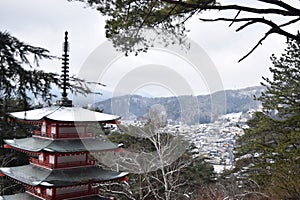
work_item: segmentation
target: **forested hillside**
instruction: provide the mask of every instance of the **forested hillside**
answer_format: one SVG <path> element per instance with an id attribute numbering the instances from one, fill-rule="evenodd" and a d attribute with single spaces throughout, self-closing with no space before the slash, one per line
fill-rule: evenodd
<path id="1" fill-rule="evenodd" d="M 117 97 L 96 103 L 95 105 L 107 113 L 117 114 L 123 117 L 121 119 L 139 119 L 148 111 L 151 106 L 158 104 L 164 106 L 167 114 L 167 119 L 177 120 L 180 121 L 182 117 L 182 104 L 188 105 L 191 104 L 197 104 L 198 111 L 195 113 L 196 117 L 189 117 L 194 119 L 189 123 L 207 123 L 211 121 L 220 114 L 224 114 L 236 112 L 246 112 L 250 110 L 259 108 L 260 104 L 258 101 L 254 100 L 254 96 L 259 96 L 264 88 L 260 86 L 259 86 L 236 90 L 226 90 L 221 92 L 217 92 L 210 95 L 200 95 L 196 97 L 191 96 L 169 97 L 152 98 L 135 95 L 130 95 Z M 216 101 L 225 106 L 225 110 L 216 110 L 216 106 L 211 103 Z M 124 110 L 124 106 L 129 108 Z"/>

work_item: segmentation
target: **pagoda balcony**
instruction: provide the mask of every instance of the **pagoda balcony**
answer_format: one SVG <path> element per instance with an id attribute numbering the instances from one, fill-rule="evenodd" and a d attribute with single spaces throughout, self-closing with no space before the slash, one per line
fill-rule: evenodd
<path id="1" fill-rule="evenodd" d="M 59 133 L 59 137 L 56 138 L 93 138 L 94 136 L 94 134 L 92 133 Z"/>
<path id="2" fill-rule="evenodd" d="M 57 200 L 65 199 L 69 198 L 80 197 L 89 196 L 99 194 L 99 191 L 95 189 L 91 189 L 90 191 L 84 191 L 71 193 L 56 195 L 54 199 Z"/>
<path id="3" fill-rule="evenodd" d="M 96 195 L 99 193 L 97 189 L 92 188 L 87 191 L 82 191 L 69 193 L 56 195 L 54 196 L 50 196 L 45 193 L 45 191 L 41 191 L 41 189 L 39 193 L 34 187 L 26 187 L 26 192 L 35 196 L 36 196 L 45 200 L 61 200 L 69 198 L 80 197 L 82 197 Z"/>
<path id="4" fill-rule="evenodd" d="M 59 139 L 59 138 L 63 139 L 67 139 L 67 138 L 71 139 L 86 138 L 93 138 L 94 136 L 94 134 L 92 133 L 64 133 L 54 134 L 50 132 L 42 133 L 42 132 L 38 130 L 34 130 L 36 131 L 33 131 L 33 135 L 36 136 L 51 138 L 55 139 Z"/>
<path id="5" fill-rule="evenodd" d="M 41 161 L 35 158 L 29 158 L 30 163 L 43 167 L 49 168 L 52 169 L 59 169 L 66 168 L 86 166 L 92 166 L 96 164 L 95 160 L 82 161 L 70 162 L 61 163 L 51 164 L 50 163 L 45 161 Z"/>

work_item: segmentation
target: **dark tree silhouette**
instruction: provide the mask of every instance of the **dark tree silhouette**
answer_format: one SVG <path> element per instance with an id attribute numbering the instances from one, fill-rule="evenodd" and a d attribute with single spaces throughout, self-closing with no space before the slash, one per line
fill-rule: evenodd
<path id="1" fill-rule="evenodd" d="M 111 39 L 115 46 L 121 47 L 122 50 L 127 52 L 136 51 L 129 47 L 141 42 L 145 48 L 139 51 L 147 49 L 150 41 L 144 42 L 140 35 L 142 29 L 147 28 L 158 29 L 171 32 L 176 36 L 178 42 L 182 42 L 182 38 L 185 34 L 186 30 L 185 25 L 188 20 L 195 15 L 200 17 L 200 21 L 209 22 L 222 21 L 229 22 L 230 26 L 234 24 L 239 24 L 237 31 L 241 31 L 248 27 L 258 24 L 262 24 L 268 28 L 262 35 L 260 40 L 256 42 L 252 49 L 244 56 L 240 60 L 244 59 L 254 51 L 266 38 L 272 34 L 278 34 L 294 40 L 300 41 L 299 35 L 297 35 L 297 31 L 289 30 L 291 26 L 299 24 L 300 16 L 299 1 L 262 0 L 254 0 L 249 3 L 241 1 L 232 0 L 231 3 L 213 0 L 121 0 L 69 0 L 72 1 L 82 1 L 89 5 L 98 9 L 103 15 L 107 17 L 105 29 L 107 38 Z M 213 10 L 219 11 L 214 18 L 201 18 L 201 14 Z M 228 16 L 228 11 L 232 11 L 232 16 Z M 227 13 L 226 17 L 222 16 L 223 13 Z"/>
<path id="2" fill-rule="evenodd" d="M 253 155 L 251 163 L 245 173 L 256 181 L 264 190 L 268 192 L 273 199 L 300 199 L 300 181 L 298 177 L 300 170 L 300 160 L 299 155 L 300 139 L 300 123 L 299 125 L 300 113 L 299 111 L 300 105 L 299 87 L 300 83 L 300 62 L 299 58 L 300 52 L 300 41 L 290 40 L 284 54 L 279 58 L 273 55 L 271 58 L 274 66 L 270 69 L 273 75 L 273 79 L 264 78 L 265 82 L 263 84 L 267 89 L 258 99 L 262 102 L 263 108 L 262 112 L 256 112 L 251 120 L 248 121 L 249 129 L 245 129 L 245 134 L 239 140 L 240 146 L 237 148 L 240 155 L 251 154 Z"/>

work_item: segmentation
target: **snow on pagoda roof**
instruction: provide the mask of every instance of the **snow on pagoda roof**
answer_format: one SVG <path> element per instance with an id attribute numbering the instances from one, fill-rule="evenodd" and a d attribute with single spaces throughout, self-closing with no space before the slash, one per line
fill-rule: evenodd
<path id="1" fill-rule="evenodd" d="M 26 165 L 24 166 L 13 167 L 7 168 L 0 168 L 0 171 L 4 174 L 10 177 L 30 185 L 35 186 L 39 185 L 39 184 L 51 174 L 51 170 L 45 170 L 44 168 L 38 167 L 31 165 Z"/>
<path id="2" fill-rule="evenodd" d="M 52 140 L 48 140 L 44 139 L 35 138 L 29 137 L 31 138 L 27 138 L 8 140 L 4 140 L 5 143 L 11 146 L 19 149 L 26 150 L 32 152 L 36 152 L 40 151 L 44 148 L 48 146 L 53 142 Z"/>
<path id="3" fill-rule="evenodd" d="M 53 106 L 49 107 L 47 107 L 33 110 L 17 112 L 10 113 L 11 116 L 15 118 L 23 120 L 36 121 L 43 119 L 48 119 L 56 121 L 69 122 L 108 122 L 118 120 L 120 119 L 120 116 L 102 113 L 93 111 L 78 107 Z"/>
<path id="4" fill-rule="evenodd" d="M 7 168 L 0 168 L 3 174 L 17 180 L 29 185 L 34 186 L 57 187 L 72 186 L 75 184 L 73 183 L 80 184 L 95 183 L 109 181 L 117 180 L 123 178 L 129 174 L 126 172 L 118 172 L 107 170 L 94 166 L 78 168 L 74 168 L 58 170 L 52 170 L 35 166 L 36 165 L 29 164 L 29 165 Z"/>
<path id="5" fill-rule="evenodd" d="M 4 140 L 6 144 L 16 148 L 31 152 L 38 152 L 42 150 L 50 152 L 57 152 L 61 153 L 76 152 L 88 151 L 92 152 L 99 151 L 113 150 L 118 148 L 116 144 L 113 143 L 108 141 L 104 141 L 100 139 L 83 139 L 61 140 L 47 140 L 40 138 L 30 137 L 28 138 L 8 140 Z"/>

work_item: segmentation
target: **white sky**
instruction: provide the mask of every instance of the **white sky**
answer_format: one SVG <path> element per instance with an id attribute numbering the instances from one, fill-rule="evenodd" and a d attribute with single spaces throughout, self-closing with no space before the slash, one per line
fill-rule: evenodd
<path id="1" fill-rule="evenodd" d="M 104 28 L 104 19 L 97 11 L 90 8 L 84 8 L 84 4 L 76 2 L 71 3 L 66 0 L 0 0 L 0 23 L 1 31 L 7 31 L 21 40 L 35 46 L 39 46 L 50 50 L 51 54 L 59 56 L 62 54 L 62 44 L 65 30 L 69 31 L 70 53 L 70 62 L 71 74 L 78 74 L 93 51 L 107 41 L 105 37 Z M 251 55 L 239 64 L 238 61 L 242 56 L 246 54 L 263 35 L 265 29 L 260 26 L 250 27 L 240 33 L 236 33 L 235 30 L 238 26 L 228 27 L 229 23 L 202 23 L 195 16 L 188 24 L 188 29 L 190 29 L 189 38 L 200 46 L 211 60 L 220 76 L 224 89 L 235 89 L 259 85 L 262 76 L 270 77 L 268 68 L 272 66 L 269 58 L 273 52 L 279 56 L 285 47 L 285 38 L 274 35 L 270 37 Z M 122 78 L 136 69 L 135 67 L 144 66 L 152 64 L 170 68 L 174 67 L 174 71 L 181 74 L 186 81 L 190 84 L 195 94 L 206 93 L 211 91 L 204 78 L 199 75 L 193 77 L 194 72 L 188 70 L 192 69 L 189 63 L 178 59 L 164 53 L 159 54 L 157 50 L 154 52 L 140 56 L 132 56 L 128 58 L 121 56 L 110 64 L 110 73 L 99 80 L 108 86 L 101 91 L 110 93 L 114 93 L 115 88 Z M 175 93 L 170 86 L 161 84 L 159 90 L 159 84 L 148 84 L 138 85 L 131 92 L 156 96 L 167 96 Z M 49 62 L 43 62 L 41 67 L 47 71 L 60 72 L 61 61 L 51 61 Z M 99 55 L 96 62 L 101 65 L 101 55 Z M 205 16 L 213 16 L 217 13 L 209 13 Z M 201 79 L 197 85 L 195 82 L 197 78 Z M 93 70 L 97 71 L 97 66 Z M 105 52 L 104 48 L 101 52 Z"/>

